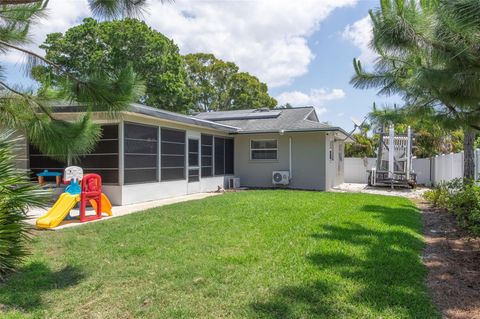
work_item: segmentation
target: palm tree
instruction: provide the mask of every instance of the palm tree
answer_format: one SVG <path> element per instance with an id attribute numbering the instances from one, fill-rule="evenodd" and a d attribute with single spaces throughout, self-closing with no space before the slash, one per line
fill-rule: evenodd
<path id="1" fill-rule="evenodd" d="M 45 16 L 48 0 L 0 0 L 0 55 L 12 49 L 27 55 L 29 68 L 39 64 L 49 65 L 55 70 L 56 88 L 41 96 L 22 91 L 10 85 L 5 81 L 1 64 L 0 65 L 0 124 L 7 127 L 18 129 L 24 132 L 32 143 L 36 145 L 42 153 L 65 160 L 67 156 L 90 152 L 100 135 L 99 126 L 90 122 L 90 113 L 96 111 L 104 111 L 113 116 L 118 111 L 126 109 L 131 101 L 135 100 L 142 93 L 143 85 L 129 65 L 119 67 L 116 71 L 109 74 L 83 74 L 79 76 L 71 74 L 58 65 L 38 54 L 21 46 L 27 39 L 31 25 L 40 17 Z M 128 16 L 141 14 L 146 1 L 134 0 L 89 0 L 93 14 L 103 18 L 115 18 L 119 16 Z M 85 108 L 85 115 L 76 122 L 67 122 L 56 118 L 52 110 L 52 105 L 54 100 L 66 100 L 80 105 Z M 59 140 L 63 141 L 60 143 L 51 143 Z"/>
<path id="2" fill-rule="evenodd" d="M 460 0 L 456 1 L 440 0 L 407 1 L 399 0 L 381 0 L 379 8 L 370 12 L 373 28 L 373 38 L 371 46 L 379 56 L 372 71 L 366 72 L 358 60 L 354 60 L 355 75 L 350 82 L 357 88 L 380 88 L 378 93 L 384 95 L 400 94 L 405 102 L 405 110 L 418 116 L 432 113 L 432 119 L 446 128 L 463 128 L 465 132 L 464 141 L 465 160 L 464 167 L 464 177 L 474 178 L 474 166 L 473 147 L 476 131 L 480 129 L 480 57 L 478 46 L 480 39 L 480 2 L 476 0 Z"/>
<path id="3" fill-rule="evenodd" d="M 34 206 L 39 207 L 43 206 L 46 201 L 45 192 L 35 185 L 30 182 L 27 172 L 22 172 L 15 168 L 14 141 L 12 132 L 4 132 L 0 134 L 0 280 L 4 279 L 5 274 L 13 270 L 27 253 L 24 243 L 28 235 L 28 227 L 24 220 L 27 209 Z"/>
<path id="4" fill-rule="evenodd" d="M 0 55 L 9 50 L 16 50 L 27 55 L 30 66 L 40 63 L 52 66 L 56 71 L 57 79 L 60 89 L 40 97 L 29 92 L 24 92 L 7 84 L 4 77 L 2 65 L 0 63 L 0 126 L 10 127 L 25 132 L 29 139 L 45 154 L 71 154 L 89 152 L 99 136 L 99 127 L 90 121 L 90 113 L 94 111 L 105 111 L 112 114 L 127 107 L 130 101 L 134 100 L 141 89 L 141 85 L 129 66 L 121 68 L 114 74 L 86 74 L 79 76 L 73 76 L 54 63 L 37 54 L 22 47 L 22 43 L 26 42 L 30 26 L 39 17 L 44 15 L 48 1 L 40 0 L 0 0 Z M 14 269 L 28 252 L 24 244 L 28 238 L 28 227 L 25 221 L 27 210 L 33 206 L 44 206 L 48 195 L 29 181 L 29 175 L 15 168 L 14 159 L 14 140 L 11 132 L 0 132 L 0 280 L 4 279 L 6 274 Z M 125 0 L 97 1 L 90 1 L 94 14 L 115 17 L 120 10 L 123 15 L 137 14 L 144 1 Z M 85 107 L 86 114 L 79 121 L 72 123 L 55 118 L 50 100 L 65 99 Z"/>

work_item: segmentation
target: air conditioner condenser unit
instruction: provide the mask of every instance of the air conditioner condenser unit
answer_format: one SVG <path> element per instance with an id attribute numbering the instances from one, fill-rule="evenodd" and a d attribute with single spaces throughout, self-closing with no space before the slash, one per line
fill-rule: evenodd
<path id="1" fill-rule="evenodd" d="M 272 174 L 272 183 L 275 185 L 288 185 L 290 181 L 290 172 L 288 171 L 273 171 Z"/>

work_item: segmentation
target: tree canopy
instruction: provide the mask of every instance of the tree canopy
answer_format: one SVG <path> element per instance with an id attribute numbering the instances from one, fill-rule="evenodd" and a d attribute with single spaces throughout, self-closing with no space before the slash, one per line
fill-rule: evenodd
<path id="1" fill-rule="evenodd" d="M 175 111 L 185 112 L 188 108 L 188 92 L 185 82 L 185 74 L 183 60 L 178 48 L 170 39 L 138 20 L 129 18 L 121 20 L 99 22 L 91 18 L 85 18 L 82 24 L 71 28 L 64 33 L 53 33 L 48 35 L 46 40 L 40 47 L 46 50 L 46 58 L 59 65 L 72 74 L 90 74 L 95 72 L 110 73 L 123 66 L 130 65 L 135 73 L 143 79 L 145 84 L 145 93 L 138 97 L 137 101 L 154 107 Z M 57 85 L 55 69 L 50 66 L 36 68 L 34 77 L 41 82 L 43 92 Z"/>
<path id="2" fill-rule="evenodd" d="M 18 0 L 2 2 L 0 9 L 0 54 L 10 51 L 16 51 L 26 55 L 28 59 L 27 70 L 37 65 L 48 66 L 55 77 L 55 90 L 51 90 L 46 94 L 35 94 L 20 89 L 4 81 L 3 69 L 0 64 L 0 125 L 20 130 L 44 153 L 53 157 L 65 159 L 69 156 L 86 153 L 92 150 L 100 134 L 100 127 L 90 121 L 90 115 L 92 111 L 104 111 L 112 115 L 118 111 L 126 108 L 143 90 L 143 85 L 129 64 L 122 65 L 108 73 L 95 70 L 91 72 L 77 73 L 72 73 L 63 66 L 23 47 L 22 44 L 28 41 L 28 37 L 31 26 L 38 18 L 46 15 L 48 1 Z M 85 113 L 75 122 L 70 122 L 57 118 L 52 110 L 53 101 L 60 99 L 76 103 L 84 107 Z M 130 0 L 123 0 L 116 3 L 112 7 L 118 6 L 120 2 L 129 4 L 132 9 L 138 5 Z M 98 9 L 102 6 L 101 1 L 97 1 Z"/>
<path id="3" fill-rule="evenodd" d="M 463 151 L 463 142 L 464 134 L 462 129 L 452 129 L 446 128 L 434 120 L 427 113 L 422 116 L 417 116 L 404 108 L 395 106 L 379 108 L 374 104 L 365 121 L 360 128 L 360 132 L 352 135 L 355 139 L 355 143 L 347 144 L 345 148 L 345 156 L 350 157 L 374 157 L 378 147 L 379 139 L 379 131 L 386 131 L 389 124 L 394 124 L 396 134 L 404 134 L 410 126 L 414 134 L 414 144 L 413 155 L 419 158 L 426 158 L 441 154 Z"/>
<path id="4" fill-rule="evenodd" d="M 356 88 L 379 88 L 379 94 L 386 95 L 399 94 L 405 101 L 405 110 L 419 117 L 426 116 L 446 128 L 465 128 L 465 177 L 473 177 L 473 142 L 476 134 L 468 128 L 480 129 L 480 54 L 478 54 L 478 44 L 480 40 L 480 2 L 476 0 L 463 0 L 459 1 L 437 0 L 407 1 L 399 0 L 381 0 L 379 8 L 370 12 L 373 28 L 373 38 L 371 46 L 379 56 L 372 71 L 365 71 L 360 62 L 354 59 L 355 75 L 351 82 Z"/>
<path id="5" fill-rule="evenodd" d="M 210 111 L 261 108 L 263 107 L 272 108 L 277 105 L 277 101 L 268 94 L 268 88 L 266 84 L 259 81 L 256 77 L 245 72 L 239 72 L 239 68 L 234 62 L 227 62 L 216 58 L 213 54 L 199 53 L 194 54 L 189 54 L 185 56 L 188 84 L 191 90 L 193 105 L 193 109 L 197 111 Z"/>

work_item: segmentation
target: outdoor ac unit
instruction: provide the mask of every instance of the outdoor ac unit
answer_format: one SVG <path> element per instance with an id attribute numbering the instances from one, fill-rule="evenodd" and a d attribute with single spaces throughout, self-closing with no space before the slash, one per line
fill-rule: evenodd
<path id="1" fill-rule="evenodd" d="M 227 187 L 230 189 L 236 189 L 240 188 L 240 178 L 234 177 L 230 177 L 227 181 Z"/>
<path id="2" fill-rule="evenodd" d="M 290 172 L 288 171 L 273 171 L 272 176 L 272 183 L 275 185 L 288 185 L 290 180 Z"/>

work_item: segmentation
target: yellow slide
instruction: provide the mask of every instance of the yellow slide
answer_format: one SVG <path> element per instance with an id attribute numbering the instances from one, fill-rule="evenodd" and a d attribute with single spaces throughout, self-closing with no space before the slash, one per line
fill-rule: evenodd
<path id="1" fill-rule="evenodd" d="M 112 216 L 112 210 L 111 212 L 112 206 L 107 196 L 103 193 L 101 195 L 101 201 L 102 213 L 106 213 L 108 216 Z M 95 200 L 90 200 L 90 203 L 94 209 L 97 213 L 98 215 L 97 205 Z"/>
<path id="2" fill-rule="evenodd" d="M 59 225 L 64 219 L 70 211 L 80 199 L 80 195 L 72 195 L 68 193 L 63 193 L 59 198 L 52 208 L 43 216 L 37 219 L 36 224 L 37 228 L 53 228 Z"/>

